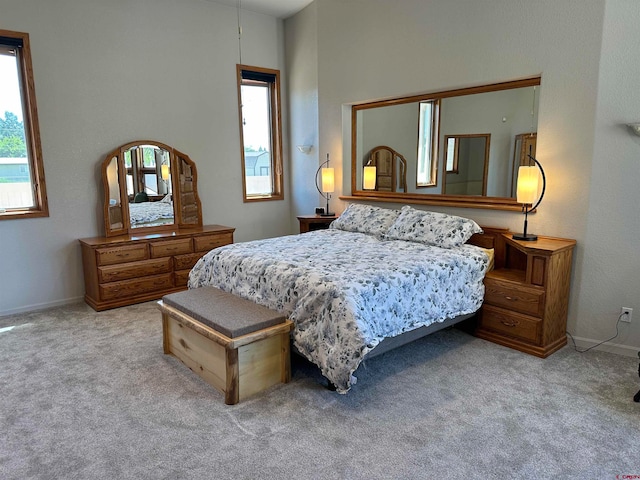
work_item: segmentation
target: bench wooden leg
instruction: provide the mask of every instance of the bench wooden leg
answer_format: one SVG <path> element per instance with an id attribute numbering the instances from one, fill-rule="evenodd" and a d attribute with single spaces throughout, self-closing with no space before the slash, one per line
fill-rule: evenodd
<path id="1" fill-rule="evenodd" d="M 166 312 L 162 312 L 162 319 L 163 341 L 163 350 L 164 354 L 170 354 L 171 352 L 170 348 L 169 333 L 168 323 L 169 321 L 169 316 Z"/>
<path id="2" fill-rule="evenodd" d="M 226 377 L 225 400 L 225 404 L 232 405 L 239 403 L 239 373 L 238 350 L 235 348 L 226 348 Z"/>
<path id="3" fill-rule="evenodd" d="M 290 338 L 289 334 L 281 334 L 282 348 L 282 352 L 281 381 L 283 383 L 288 383 L 291 379 Z"/>

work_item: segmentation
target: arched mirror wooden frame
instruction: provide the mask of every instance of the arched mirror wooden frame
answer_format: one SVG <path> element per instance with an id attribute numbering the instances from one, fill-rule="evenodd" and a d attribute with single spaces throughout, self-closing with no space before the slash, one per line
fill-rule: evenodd
<path id="1" fill-rule="evenodd" d="M 131 234 L 144 234 L 175 229 L 202 226 L 202 211 L 197 189 L 197 171 L 196 166 L 189 156 L 165 144 L 155 141 L 139 140 L 122 145 L 108 154 L 102 162 L 102 177 L 104 189 L 104 215 L 105 233 L 106 237 Z M 164 217 L 150 212 L 144 221 L 133 220 L 131 214 L 131 203 L 139 203 L 140 197 L 152 208 L 156 204 L 163 207 Z M 143 149 L 149 149 L 156 153 L 155 161 L 150 162 L 151 166 L 141 167 L 142 157 L 131 153 Z M 136 188 L 132 186 L 137 182 L 144 186 L 145 175 L 153 181 L 155 175 L 155 190 L 150 195 L 147 188 Z M 137 171 L 134 166 L 137 158 L 140 163 Z"/>

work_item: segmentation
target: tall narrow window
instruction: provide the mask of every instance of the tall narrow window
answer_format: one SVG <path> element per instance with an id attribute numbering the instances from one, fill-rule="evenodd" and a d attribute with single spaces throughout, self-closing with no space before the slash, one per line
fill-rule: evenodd
<path id="1" fill-rule="evenodd" d="M 279 71 L 257 67 L 237 65 L 240 129 L 243 177 L 243 193 L 245 202 L 265 200 L 283 200 L 282 143 L 280 104 L 280 88 Z"/>
<path id="2" fill-rule="evenodd" d="M 438 120 L 438 114 L 439 100 L 420 101 L 419 110 L 419 123 L 417 175 L 417 186 L 420 187 L 432 186 L 436 185 L 436 178 L 437 164 L 434 160 L 436 149 Z"/>
<path id="3" fill-rule="evenodd" d="M 28 217 L 48 216 L 48 210 L 38 122 L 34 83 L 28 34 L 4 30 L 0 30 L 0 219 Z"/>

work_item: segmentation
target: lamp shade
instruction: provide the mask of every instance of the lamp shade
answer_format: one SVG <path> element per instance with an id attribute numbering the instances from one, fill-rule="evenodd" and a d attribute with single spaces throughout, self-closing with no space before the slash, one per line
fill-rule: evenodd
<path id="1" fill-rule="evenodd" d="M 161 165 L 161 176 L 163 180 L 167 180 L 169 177 L 169 165 Z"/>
<path id="2" fill-rule="evenodd" d="M 322 192 L 326 193 L 330 193 L 334 192 L 334 168 L 330 167 L 326 167 L 321 169 Z"/>
<path id="3" fill-rule="evenodd" d="M 517 182 L 517 189 L 516 194 L 518 203 L 531 205 L 536 202 L 538 195 L 538 186 L 539 170 L 537 166 L 520 166 L 519 168 Z"/>
<path id="4" fill-rule="evenodd" d="M 369 165 L 364 167 L 363 178 L 363 190 L 375 190 L 376 182 L 376 166 Z"/>

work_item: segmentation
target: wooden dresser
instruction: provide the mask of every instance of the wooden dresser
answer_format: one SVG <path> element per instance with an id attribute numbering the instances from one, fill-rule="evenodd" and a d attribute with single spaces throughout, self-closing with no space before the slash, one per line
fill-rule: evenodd
<path id="1" fill-rule="evenodd" d="M 475 334 L 479 337 L 531 354 L 545 358 L 567 343 L 566 330 L 572 259 L 575 240 L 546 237 L 539 236 L 537 241 L 522 241 L 514 240 L 509 232 L 501 235 L 496 244 L 496 267 L 485 276 L 485 300 L 479 315 L 479 319 Z"/>
<path id="2" fill-rule="evenodd" d="M 80 239 L 82 251 L 85 285 L 85 301 L 97 311 L 157 299 L 168 293 L 184 290 L 187 284 L 189 271 L 201 257 L 213 248 L 233 243 L 234 228 L 217 225 L 179 229 L 140 235 L 126 235 L 114 237 L 100 237 Z"/>

